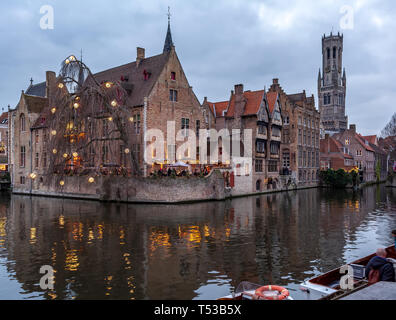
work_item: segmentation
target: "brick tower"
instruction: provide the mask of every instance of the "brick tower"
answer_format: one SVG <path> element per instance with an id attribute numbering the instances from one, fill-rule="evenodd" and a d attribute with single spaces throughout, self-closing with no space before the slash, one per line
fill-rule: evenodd
<path id="1" fill-rule="evenodd" d="M 330 132 L 338 132 L 346 130 L 348 125 L 348 119 L 345 113 L 346 79 L 345 69 L 342 68 L 343 36 L 339 34 L 335 35 L 331 34 L 327 38 L 325 34 L 322 38 L 322 65 L 323 77 L 321 74 L 321 70 L 319 70 L 318 81 L 318 89 L 319 109 L 321 116 L 321 122 L 325 131 Z"/>

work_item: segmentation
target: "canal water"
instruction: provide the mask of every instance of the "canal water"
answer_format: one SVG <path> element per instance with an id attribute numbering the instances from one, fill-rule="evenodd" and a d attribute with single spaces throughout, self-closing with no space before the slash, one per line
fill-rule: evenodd
<path id="1" fill-rule="evenodd" d="M 287 287 L 295 299 L 304 298 L 298 287 L 302 281 L 371 253 L 378 247 L 392 245 L 391 230 L 396 228 L 396 189 L 374 186 L 357 192 L 341 190 L 311 189 L 241 198 L 223 202 L 207 202 L 184 205 L 153 205 L 115 204 L 13 195 L 0 197 L 0 299 L 214 299 L 231 293 L 242 280 L 263 284 L 277 284 Z M 55 271 L 55 282 L 53 291 L 40 289 L 40 267 L 44 265 L 52 266 Z"/>

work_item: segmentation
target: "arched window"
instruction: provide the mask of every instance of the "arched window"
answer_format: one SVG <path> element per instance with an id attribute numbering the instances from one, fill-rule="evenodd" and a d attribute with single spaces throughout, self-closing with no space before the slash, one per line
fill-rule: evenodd
<path id="1" fill-rule="evenodd" d="M 333 47 L 333 59 L 337 58 L 336 57 L 336 54 L 337 48 L 335 47 Z"/>
<path id="2" fill-rule="evenodd" d="M 260 191 L 261 189 L 261 180 L 257 180 L 256 183 L 256 191 Z"/>
<path id="3" fill-rule="evenodd" d="M 20 131 L 26 131 L 26 127 L 25 118 L 24 114 L 21 114 L 20 117 Z"/>

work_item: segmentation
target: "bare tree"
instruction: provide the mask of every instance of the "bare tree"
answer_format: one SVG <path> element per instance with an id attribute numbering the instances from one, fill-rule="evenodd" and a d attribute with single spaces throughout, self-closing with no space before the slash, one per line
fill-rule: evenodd
<path id="1" fill-rule="evenodd" d="M 86 65 L 72 55 L 63 61 L 54 94 L 51 98 L 48 115 L 48 122 L 50 138 L 48 142 L 50 154 L 50 159 L 48 171 L 48 175 L 56 174 L 92 173 L 97 175 L 106 174 L 141 175 L 137 154 L 135 150 L 140 143 L 136 130 L 131 108 L 125 105 L 128 94 L 119 82 L 105 81 L 99 83 Z"/>
<path id="2" fill-rule="evenodd" d="M 387 125 L 384 128 L 381 132 L 381 137 L 385 138 L 389 136 L 396 136 L 396 113 L 394 113 L 391 119 Z"/>

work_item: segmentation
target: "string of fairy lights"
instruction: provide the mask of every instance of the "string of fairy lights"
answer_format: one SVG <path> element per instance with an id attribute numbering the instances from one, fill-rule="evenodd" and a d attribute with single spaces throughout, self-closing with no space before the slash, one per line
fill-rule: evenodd
<path id="1" fill-rule="evenodd" d="M 128 94 L 118 81 L 106 81 L 98 82 L 85 64 L 78 60 L 75 56 L 71 55 L 63 61 L 61 71 L 57 81 L 55 93 L 50 99 L 50 105 L 48 114 L 44 119 L 50 138 L 45 142 L 49 148 L 50 159 L 47 172 L 41 176 L 50 180 L 54 175 L 58 177 L 58 182 L 61 187 L 65 186 L 66 180 L 64 175 L 74 175 L 80 169 L 79 175 L 87 175 L 87 181 L 91 184 L 96 183 L 96 177 L 101 175 L 122 174 L 129 174 L 127 162 L 137 171 L 137 162 L 131 151 L 131 146 L 138 141 L 137 135 L 132 134 L 136 123 L 131 109 L 124 106 Z M 32 172 L 29 177 L 35 181 L 38 177 L 37 172 Z M 98 149 L 103 158 L 101 162 L 97 157 Z"/>

